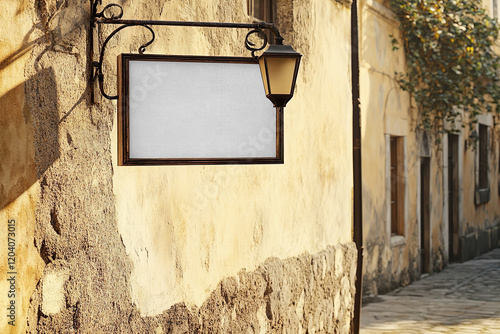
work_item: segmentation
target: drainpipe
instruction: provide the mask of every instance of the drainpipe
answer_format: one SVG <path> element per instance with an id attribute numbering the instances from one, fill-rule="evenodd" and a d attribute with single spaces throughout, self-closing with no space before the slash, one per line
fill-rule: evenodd
<path id="1" fill-rule="evenodd" d="M 353 144 L 353 209 L 354 213 L 353 222 L 353 239 L 356 245 L 358 255 L 355 288 L 356 288 L 353 320 L 351 328 L 351 333 L 358 334 L 360 329 L 360 319 L 362 295 L 362 267 L 363 259 L 362 208 L 362 181 L 361 158 L 361 140 L 360 111 L 359 63 L 359 47 L 358 24 L 358 5 L 357 0 L 353 0 L 351 8 L 351 57 L 352 79 L 352 96 L 353 118 L 352 124 Z"/>

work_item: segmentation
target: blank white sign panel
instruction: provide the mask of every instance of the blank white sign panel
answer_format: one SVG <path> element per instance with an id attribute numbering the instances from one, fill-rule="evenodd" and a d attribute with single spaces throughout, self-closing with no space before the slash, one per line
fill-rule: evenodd
<path id="1" fill-rule="evenodd" d="M 276 143 L 277 134 L 276 111 L 271 102 L 266 98 L 258 63 L 215 62 L 205 61 L 166 61 L 132 59 L 128 60 L 128 103 L 129 159 L 181 159 L 226 158 L 275 158 L 277 154 Z"/>

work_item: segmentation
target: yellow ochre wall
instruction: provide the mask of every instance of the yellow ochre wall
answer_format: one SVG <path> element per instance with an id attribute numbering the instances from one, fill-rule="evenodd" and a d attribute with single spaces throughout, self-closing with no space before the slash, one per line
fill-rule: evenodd
<path id="1" fill-rule="evenodd" d="M 281 165 L 146 167 L 114 167 L 113 185 L 117 203 L 118 225 L 128 254 L 134 264 L 131 283 L 132 294 L 143 315 L 154 315 L 182 300 L 200 305 L 220 280 L 226 275 L 234 275 L 243 268 L 252 270 L 270 256 L 286 257 L 299 255 L 304 252 L 317 252 L 331 244 L 344 243 L 351 241 L 352 136 L 350 86 L 350 11 L 335 1 L 316 0 L 304 5 L 303 10 L 293 10 L 295 34 L 285 34 L 285 44 L 291 43 L 296 50 L 303 54 L 295 95 L 285 109 L 284 116 L 285 140 L 285 163 Z M 242 48 L 243 37 L 240 32 L 234 43 L 222 43 L 237 33 L 221 31 L 221 36 L 211 31 L 191 28 L 188 41 L 182 29 L 170 28 L 168 40 L 157 39 L 151 51 L 164 50 L 169 54 L 184 54 L 248 55 Z M 196 5 L 196 15 L 189 20 L 220 20 L 217 4 L 199 1 Z M 165 3 L 162 19 L 186 19 L 181 16 L 171 17 L 176 8 L 182 7 L 179 1 Z M 231 21 L 249 21 L 242 4 L 238 3 L 233 9 L 233 15 L 224 19 Z M 136 12 L 137 8 L 132 2 L 127 8 L 128 12 Z M 117 137 L 115 128 L 111 137 L 114 142 Z M 113 164 L 118 160 L 113 152 Z"/>
<path id="2" fill-rule="evenodd" d="M 42 273 L 44 264 L 33 243 L 35 220 L 35 213 L 39 195 L 39 185 L 36 174 L 34 140 L 35 135 L 29 110 L 25 108 L 25 82 L 30 79 L 25 73 L 24 68 L 28 61 L 31 49 L 30 43 L 33 39 L 30 35 L 32 11 L 28 3 L 23 1 L 9 2 L 3 1 L 0 5 L 0 161 L 0 242 L 1 255 L 0 270 L 1 275 L 0 286 L 0 308 L 2 312 L 0 319 L 0 333 L 18 333 L 26 331 L 26 318 L 30 304 L 30 298 Z M 9 325 L 11 310 L 6 309 L 11 306 L 13 300 L 15 307 L 15 326 Z M 8 230 L 8 221 L 14 221 L 15 230 Z M 12 249 L 9 245 L 14 247 L 15 256 L 8 256 Z M 13 269 L 9 266 L 15 261 Z M 14 276 L 15 280 L 7 281 Z"/>
<path id="3" fill-rule="evenodd" d="M 52 0 L 1 2 L 0 7 L 0 248 L 8 249 L 8 220 L 16 221 L 16 326 L 10 326 L 5 315 L 0 318 L 0 333 L 75 332 L 101 333 L 242 332 L 279 333 L 349 332 L 353 311 L 356 253 L 352 238 L 352 132 L 350 6 L 349 0 L 277 0 L 277 24 L 286 41 L 303 55 L 295 95 L 284 110 L 285 164 L 279 165 L 128 167 L 117 166 L 116 102 L 104 99 L 96 88 L 94 102 L 90 97 L 89 0 L 63 2 Z M 253 22 L 247 14 L 247 1 L 208 0 L 123 1 L 124 18 L 164 20 L 232 22 Z M 146 53 L 250 56 L 243 44 L 247 30 L 164 27 L 155 27 L 156 39 Z M 150 36 L 142 27 L 124 29 L 109 42 L 105 58 L 105 89 L 113 95 L 116 90 L 116 55 L 133 52 Z M 7 252 L 0 252 L 0 294 L 7 296 Z M 103 25 L 94 37 L 102 43 L 114 27 Z M 1 297 L 0 306 L 5 311 L 9 299 Z"/>

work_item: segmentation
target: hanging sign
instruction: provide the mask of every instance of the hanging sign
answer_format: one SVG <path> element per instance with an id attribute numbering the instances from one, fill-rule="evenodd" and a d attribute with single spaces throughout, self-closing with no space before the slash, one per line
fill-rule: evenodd
<path id="1" fill-rule="evenodd" d="M 266 98 L 258 61 L 251 58 L 120 54 L 118 58 L 118 145 L 119 165 L 175 165 L 198 164 L 252 164 L 283 163 L 283 117 L 281 108 L 274 108 L 272 103 Z"/>

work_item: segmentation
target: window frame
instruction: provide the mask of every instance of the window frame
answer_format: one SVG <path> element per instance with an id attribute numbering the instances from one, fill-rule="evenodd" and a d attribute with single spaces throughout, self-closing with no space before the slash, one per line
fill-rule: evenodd
<path id="1" fill-rule="evenodd" d="M 386 197 L 387 219 L 387 234 L 390 241 L 391 247 L 403 245 L 406 241 L 407 230 L 408 188 L 406 140 L 406 136 L 386 134 Z M 393 203 L 393 198 L 398 201 Z M 398 220 L 394 223 L 394 219 Z"/>
<path id="2" fill-rule="evenodd" d="M 255 22 L 259 22 L 274 23 L 276 19 L 276 0 L 247 0 L 247 14 L 252 17 Z M 258 4 L 258 9 L 259 13 L 256 14 L 256 4 Z"/>
<path id="3" fill-rule="evenodd" d="M 478 134 L 477 145 L 475 145 L 475 204 L 476 206 L 488 203 L 491 198 L 491 180 L 489 166 L 490 168 L 491 142 L 491 126 L 492 124 L 491 115 L 483 115 L 484 117 L 480 118 L 478 123 L 476 126 L 476 131 Z"/>
<path id="4" fill-rule="evenodd" d="M 269 23 L 276 23 L 277 4 L 277 0 L 247 0 L 247 15 L 251 18 L 254 23 L 258 23 L 262 22 Z M 269 44 L 274 44 L 275 40 L 274 34 L 269 30 L 265 30 L 264 33 L 266 34 L 267 38 Z M 260 13 L 257 14 L 259 15 L 255 15 L 255 3 L 259 3 Z"/>

